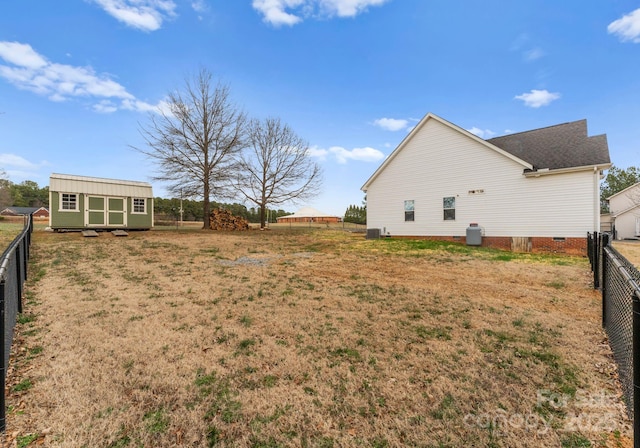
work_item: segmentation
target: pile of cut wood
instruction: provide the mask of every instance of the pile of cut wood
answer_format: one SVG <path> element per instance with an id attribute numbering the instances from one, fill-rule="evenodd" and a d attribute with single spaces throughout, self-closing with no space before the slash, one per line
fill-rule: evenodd
<path id="1" fill-rule="evenodd" d="M 210 215 L 210 227 L 212 230 L 237 231 L 249 230 L 249 224 L 247 220 L 241 217 L 234 216 L 230 211 L 223 209 L 213 209 Z"/>

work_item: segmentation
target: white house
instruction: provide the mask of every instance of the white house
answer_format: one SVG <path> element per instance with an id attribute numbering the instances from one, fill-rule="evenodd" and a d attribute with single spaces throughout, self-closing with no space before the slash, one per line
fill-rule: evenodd
<path id="1" fill-rule="evenodd" d="M 615 238 L 619 240 L 628 239 L 636 239 L 640 238 L 640 183 L 637 183 L 613 195 L 608 198 L 609 204 L 610 215 Z"/>
<path id="2" fill-rule="evenodd" d="M 600 229 L 599 183 L 603 170 L 611 167 L 606 135 L 588 137 L 586 120 L 577 121 L 485 140 L 429 112 L 365 183 L 361 189 L 367 194 L 367 229 L 379 229 L 382 234 L 394 237 L 424 237 L 464 242 L 469 223 L 477 223 L 483 230 L 482 245 L 510 249 L 586 254 L 586 234 Z"/>

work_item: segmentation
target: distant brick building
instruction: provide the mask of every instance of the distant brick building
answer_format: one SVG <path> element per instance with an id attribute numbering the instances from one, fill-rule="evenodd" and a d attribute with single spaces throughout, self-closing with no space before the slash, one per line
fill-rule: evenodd
<path id="1" fill-rule="evenodd" d="M 325 214 L 311 207 L 303 207 L 293 214 L 276 218 L 278 223 L 337 223 L 342 222 L 342 217 Z"/>
<path id="2" fill-rule="evenodd" d="M 0 211 L 0 215 L 5 216 L 20 216 L 33 215 L 34 218 L 49 218 L 49 210 L 45 207 L 8 207 Z"/>

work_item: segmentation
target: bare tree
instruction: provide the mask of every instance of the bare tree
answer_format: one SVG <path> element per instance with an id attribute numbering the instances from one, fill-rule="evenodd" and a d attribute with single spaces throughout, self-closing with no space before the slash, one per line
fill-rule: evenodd
<path id="1" fill-rule="evenodd" d="M 4 169 L 0 168 L 0 209 L 8 206 L 15 205 L 12 203 L 11 190 L 11 186 L 12 184 L 8 177 L 7 173 Z"/>
<path id="2" fill-rule="evenodd" d="M 228 197 L 230 182 L 237 170 L 237 166 L 235 156 L 244 148 L 247 117 L 231 100 L 228 85 L 218 83 L 213 85 L 212 74 L 203 68 L 195 77 L 186 80 L 184 88 L 168 95 L 167 110 L 155 115 L 151 113 L 149 125 L 141 127 L 141 132 L 147 144 L 147 148 L 133 148 L 147 155 L 157 166 L 157 175 L 152 179 L 168 183 L 168 191 L 176 196 L 196 198 L 202 198 L 204 202 L 204 229 L 210 229 L 210 197 L 223 198 Z"/>
<path id="3" fill-rule="evenodd" d="M 248 128 L 248 146 L 239 159 L 239 172 L 234 185 L 243 197 L 260 207 L 260 226 L 264 229 L 266 218 L 266 209 L 269 204 L 276 205 L 291 201 L 296 202 L 315 196 L 319 191 L 321 184 L 321 168 L 311 158 L 308 153 L 308 144 L 289 127 L 276 118 L 269 118 L 263 121 L 252 120 Z"/>

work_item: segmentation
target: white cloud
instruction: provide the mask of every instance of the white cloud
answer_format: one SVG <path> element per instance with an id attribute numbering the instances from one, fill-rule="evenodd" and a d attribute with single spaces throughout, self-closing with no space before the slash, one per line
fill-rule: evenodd
<path id="1" fill-rule="evenodd" d="M 524 57 L 525 61 L 530 62 L 532 62 L 541 58 L 545 56 L 545 52 L 541 49 L 537 47 L 531 49 L 524 52 Z"/>
<path id="2" fill-rule="evenodd" d="M 352 17 L 367 10 L 369 6 L 379 6 L 385 3 L 388 0 L 319 0 L 321 8 L 326 11 L 330 15 L 336 14 L 340 17 Z"/>
<path id="3" fill-rule="evenodd" d="M 171 109 L 169 104 L 165 100 L 161 101 L 156 104 L 152 104 L 142 101 L 135 99 L 123 99 L 121 105 L 122 109 L 130 110 L 140 112 L 146 112 L 163 113 L 166 115 L 172 115 Z"/>
<path id="4" fill-rule="evenodd" d="M 382 118 L 374 120 L 374 125 L 375 125 L 385 130 L 392 131 L 397 131 L 402 130 L 407 128 L 409 121 L 405 119 Z"/>
<path id="5" fill-rule="evenodd" d="M 193 0 L 191 3 L 193 10 L 199 13 L 203 13 L 208 11 L 209 9 L 208 5 L 206 1 L 207 0 Z"/>
<path id="6" fill-rule="evenodd" d="M 640 8 L 639 8 L 609 24 L 607 29 L 608 33 L 617 35 L 622 42 L 630 41 L 634 43 L 640 43 Z"/>
<path id="7" fill-rule="evenodd" d="M 127 91 L 125 87 L 113 80 L 107 75 L 98 74 L 90 67 L 83 67 L 54 63 L 39 54 L 29 45 L 16 42 L 0 42 L 0 59 L 11 65 L 0 64 L 0 77 L 19 88 L 33 92 L 40 95 L 47 96 L 51 101 L 62 102 L 76 97 L 93 98 L 98 102 L 92 106 L 94 111 L 102 113 L 112 113 L 119 109 L 125 109 L 143 112 L 165 110 L 166 103 L 161 102 L 156 105 L 152 105 L 139 100 Z"/>
<path id="8" fill-rule="evenodd" d="M 356 148 L 349 150 L 339 146 L 334 146 L 327 149 L 320 148 L 316 146 L 312 146 L 307 150 L 307 154 L 312 157 L 318 158 L 319 160 L 324 161 L 330 156 L 335 157 L 336 161 L 341 164 L 346 164 L 349 160 L 369 162 L 374 162 L 385 158 L 385 154 L 376 149 L 368 147 L 360 148 Z"/>
<path id="9" fill-rule="evenodd" d="M 307 154 L 311 157 L 315 157 L 321 160 L 326 160 L 326 158 L 329 153 L 326 149 L 322 149 L 317 147 L 318 146 L 313 146 L 309 148 L 308 147 Z"/>
<path id="10" fill-rule="evenodd" d="M 117 111 L 118 109 L 117 105 L 116 105 L 112 102 L 108 100 L 103 100 L 93 105 L 92 109 L 97 112 L 100 113 L 112 113 Z"/>
<path id="11" fill-rule="evenodd" d="M 38 170 L 43 167 L 50 165 L 48 161 L 42 161 L 38 163 L 34 163 L 16 154 L 2 153 L 0 156 L 0 167 L 1 165 L 11 180 L 17 182 L 28 179 L 32 180 L 40 177 L 38 174 Z"/>
<path id="12" fill-rule="evenodd" d="M 164 20 L 175 16 L 176 4 L 171 0 L 92 0 L 96 3 L 106 12 L 113 17 L 128 26 L 144 31 L 154 31 L 160 28 Z"/>
<path id="13" fill-rule="evenodd" d="M 192 9 L 198 14 L 198 18 L 199 20 L 203 20 L 203 16 L 204 14 L 209 12 L 210 9 L 207 0 L 192 0 L 191 5 Z"/>
<path id="14" fill-rule="evenodd" d="M 526 106 L 534 108 L 539 108 L 539 107 L 548 105 L 555 100 L 559 99 L 561 95 L 558 93 L 553 93 L 546 90 L 536 90 L 534 89 L 530 92 L 515 96 L 515 99 L 522 100 Z"/>
<path id="15" fill-rule="evenodd" d="M 254 9 L 261 13 L 264 21 L 274 26 L 286 25 L 291 26 L 301 22 L 304 18 L 314 15 L 329 17 L 335 16 L 342 17 L 353 17 L 365 11 L 371 6 L 379 6 L 390 0 L 253 0 L 252 4 Z"/>
<path id="16" fill-rule="evenodd" d="M 0 155 L 0 166 L 7 167 L 18 168 L 23 170 L 25 169 L 29 170 L 38 168 L 43 165 L 47 164 L 46 162 L 42 162 L 38 164 L 31 162 L 18 155 L 12 154 L 4 153 Z"/>
<path id="17" fill-rule="evenodd" d="M 30 45 L 17 42 L 0 42 L 0 57 L 10 63 L 18 66 L 33 69 L 37 69 L 47 65 L 46 60 L 36 52 L 32 48 Z"/>
<path id="18" fill-rule="evenodd" d="M 470 129 L 467 129 L 467 131 L 483 139 L 487 139 L 492 137 L 496 135 L 496 133 L 488 129 L 481 129 L 474 126 Z"/>
<path id="19" fill-rule="evenodd" d="M 284 10 L 291 8 L 296 8 L 304 4 L 305 0 L 253 0 L 252 7 L 264 15 L 262 20 L 275 26 L 287 25 L 291 26 L 298 23 L 303 20 L 298 16 L 287 12 Z"/>
<path id="20" fill-rule="evenodd" d="M 332 153 L 340 164 L 344 164 L 351 160 L 370 162 L 374 162 L 382 159 L 386 156 L 382 152 L 376 149 L 368 147 L 360 148 L 355 148 L 351 150 L 336 146 L 329 148 L 329 152 Z"/>

